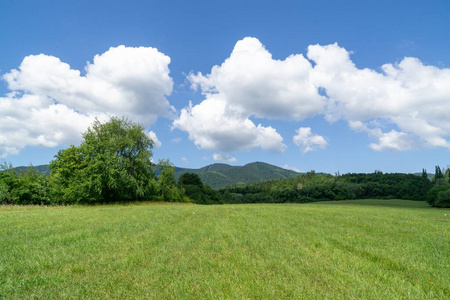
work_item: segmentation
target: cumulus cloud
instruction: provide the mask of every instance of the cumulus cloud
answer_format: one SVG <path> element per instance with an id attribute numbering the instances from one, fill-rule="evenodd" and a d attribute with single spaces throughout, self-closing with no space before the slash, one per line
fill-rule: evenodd
<path id="1" fill-rule="evenodd" d="M 316 86 L 324 89 L 328 98 L 326 114 L 326 119 L 332 122 L 340 119 L 349 121 L 350 128 L 361 130 L 378 139 L 378 143 L 373 143 L 369 146 L 375 150 L 393 149 L 402 151 L 424 146 L 437 146 L 450 148 L 450 144 L 447 138 L 450 134 L 450 121 L 447 116 L 450 106 L 450 69 L 442 69 L 432 66 L 426 66 L 419 59 L 408 57 L 396 64 L 383 64 L 381 73 L 371 69 L 358 69 L 349 57 L 351 53 L 335 44 L 325 46 L 315 45 L 308 47 L 307 57 L 316 63 L 312 72 L 312 77 Z M 384 133 L 382 126 L 368 126 L 377 122 L 396 128 Z"/>
<path id="2" fill-rule="evenodd" d="M 299 169 L 296 167 L 290 166 L 287 164 L 286 164 L 281 167 L 281 168 L 294 171 L 299 173 L 301 172 L 300 169 Z"/>
<path id="3" fill-rule="evenodd" d="M 236 162 L 237 160 L 236 158 L 227 154 L 219 153 L 215 153 L 213 154 L 213 158 L 215 161 L 232 162 Z"/>
<path id="4" fill-rule="evenodd" d="M 166 98 L 172 91 L 173 82 L 169 75 L 170 58 L 153 48 L 140 47 L 134 48 L 119 46 L 94 57 L 93 61 L 86 66 L 84 75 L 56 57 L 40 54 L 25 57 L 18 69 L 14 69 L 1 77 L 7 82 L 10 93 L 0 98 L 0 155 L 4 156 L 9 153 L 16 153 L 26 146 L 38 146 L 51 147 L 63 144 L 78 142 L 83 131 L 91 124 L 95 117 L 105 121 L 110 116 L 124 116 L 148 126 L 155 122 L 158 116 L 171 116 L 174 110 Z"/>
<path id="5" fill-rule="evenodd" d="M 366 132 L 372 137 L 378 139 L 378 143 L 372 143 L 369 145 L 374 151 L 391 150 L 403 151 L 410 150 L 417 147 L 417 142 L 412 135 L 394 130 L 387 132 L 383 132 L 380 128 L 376 127 L 371 128 L 367 126 L 367 125 L 360 121 L 349 121 L 349 127 L 354 130 L 358 132 Z M 371 122 L 379 126 L 381 125 L 376 122 Z"/>
<path id="6" fill-rule="evenodd" d="M 193 106 L 191 102 L 187 108 L 182 109 L 179 117 L 173 121 L 173 127 L 188 131 L 189 137 L 199 148 L 224 151 L 247 150 L 257 147 L 267 150 L 278 151 L 284 151 L 286 146 L 283 142 L 283 138 L 271 127 L 265 127 L 260 124 L 256 125 L 241 111 L 227 105 L 226 101 L 217 96 L 212 96 L 197 105 Z"/>
<path id="7" fill-rule="evenodd" d="M 149 131 L 147 135 L 148 135 L 149 138 L 153 141 L 154 145 L 155 148 L 159 148 L 163 145 L 162 144 L 158 138 L 155 132 L 151 131 Z"/>
<path id="8" fill-rule="evenodd" d="M 339 120 L 362 123 L 366 129 L 362 130 L 377 141 L 369 145 L 374 150 L 396 150 L 403 151 L 427 146 L 450 148 L 450 119 L 446 116 L 450 110 L 450 70 L 424 65 L 419 59 L 407 57 L 395 64 L 385 64 L 378 70 L 357 67 L 351 59 L 351 52 L 337 44 L 308 46 L 306 58 L 301 54 L 294 54 L 283 60 L 275 60 L 257 38 L 245 38 L 237 42 L 230 56 L 220 65 L 214 66 L 209 74 L 191 73 L 188 78 L 193 89 L 199 89 L 205 98 L 201 103 L 184 109 L 174 123 L 174 127 L 187 131 L 191 139 L 201 148 L 228 151 L 256 148 L 284 150 L 282 139 L 274 128 L 254 125 L 250 118 L 289 120 L 300 121 L 311 116 L 322 115 L 331 123 Z M 295 139 L 306 152 L 322 147 L 325 143 L 314 135 L 309 137 L 304 129 Z M 277 142 L 268 147 L 267 143 L 271 137 L 277 137 Z M 222 118 L 224 123 L 217 122 L 216 118 Z M 215 104 L 218 111 L 214 113 Z M 214 116 L 206 116 L 212 112 Z"/>
<path id="9" fill-rule="evenodd" d="M 318 93 L 310 78 L 312 66 L 301 54 L 290 56 L 284 60 L 274 60 L 272 56 L 256 38 L 246 38 L 237 42 L 229 58 L 222 65 L 213 67 L 210 74 L 204 75 L 200 73 L 190 74 L 188 78 L 193 89 L 200 89 L 205 98 L 200 104 L 183 109 L 180 115 L 174 122 L 174 127 L 188 132 L 190 138 L 200 148 L 224 151 L 244 150 L 259 147 L 266 150 L 283 151 L 286 147 L 282 142 L 282 138 L 273 127 L 266 127 L 261 124 L 256 125 L 251 121 L 250 117 L 300 120 L 323 111 L 325 98 Z"/>
<path id="10" fill-rule="evenodd" d="M 219 66 L 214 66 L 210 74 L 204 75 L 200 73 L 196 74 L 190 74 L 189 79 L 193 88 L 200 88 L 203 94 L 207 97 L 218 93 L 229 105 L 237 107 L 248 114 L 263 118 L 301 120 L 305 118 L 322 112 L 325 102 L 323 97 L 319 95 L 316 88 L 311 79 L 312 65 L 302 54 L 291 55 L 284 60 L 275 60 L 258 39 L 248 37 L 237 42 L 230 56 Z"/>
<path id="11" fill-rule="evenodd" d="M 316 134 L 313 134 L 310 127 L 300 127 L 296 132 L 298 133 L 293 138 L 294 143 L 300 148 L 303 154 L 306 154 L 307 152 L 314 151 L 327 148 L 328 143 L 324 137 Z"/>

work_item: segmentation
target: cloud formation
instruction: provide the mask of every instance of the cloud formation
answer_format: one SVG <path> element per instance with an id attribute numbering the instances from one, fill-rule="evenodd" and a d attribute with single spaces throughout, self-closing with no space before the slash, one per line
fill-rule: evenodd
<path id="1" fill-rule="evenodd" d="M 156 49 L 144 47 L 132 48 L 123 46 L 113 47 L 93 59 L 81 73 L 55 57 L 42 54 L 26 56 L 19 67 L 2 76 L 11 92 L 0 98 L 0 156 L 18 152 L 26 146 L 50 147 L 79 142 L 82 132 L 97 118 L 104 121 L 110 116 L 126 116 L 148 127 L 160 116 L 174 118 L 173 127 L 187 132 L 190 138 L 199 148 L 213 150 L 222 153 L 260 148 L 265 150 L 282 152 L 287 148 L 276 128 L 267 125 L 268 120 L 287 120 L 298 122 L 319 115 L 331 123 L 341 120 L 347 122 L 350 129 L 370 136 L 374 141 L 368 146 L 377 151 L 389 150 L 402 151 L 427 147 L 450 147 L 450 120 L 447 115 L 450 110 L 450 69 L 426 65 L 416 58 L 406 57 L 399 62 L 383 64 L 380 69 L 358 68 L 351 59 L 351 52 L 337 44 L 309 46 L 305 55 L 293 54 L 283 60 L 276 60 L 257 38 L 245 38 L 237 42 L 229 57 L 221 65 L 213 66 L 209 74 L 191 73 L 188 78 L 192 88 L 201 91 L 204 100 L 197 104 L 190 103 L 177 114 L 166 98 L 172 94 L 173 82 L 169 74 L 170 58 Z M 305 153 L 326 148 L 327 141 L 308 127 L 300 127 L 293 141 Z M 150 131 L 157 147 L 160 143 L 154 132 Z"/>
<path id="2" fill-rule="evenodd" d="M 180 116 L 172 122 L 174 127 L 187 131 L 191 140 L 200 148 L 212 150 L 218 150 L 226 152 L 240 150 L 247 150 L 258 147 L 267 150 L 283 152 L 286 147 L 280 134 L 279 135 L 273 127 L 265 127 L 260 124 L 256 125 L 241 111 L 226 104 L 228 103 L 219 97 L 211 96 L 200 104 L 193 106 L 192 103 L 187 107 L 181 110 Z"/>
<path id="3" fill-rule="evenodd" d="M 274 128 L 266 127 L 261 124 L 256 125 L 251 121 L 250 117 L 274 119 L 283 119 L 300 120 L 323 111 L 325 102 L 325 98 L 318 94 L 310 78 L 312 66 L 301 54 L 291 56 L 282 61 L 274 59 L 257 38 L 246 38 L 237 42 L 230 56 L 222 65 L 213 67 L 210 74 L 204 75 L 200 73 L 188 75 L 188 79 L 194 89 L 200 89 L 205 98 L 200 104 L 183 109 L 180 115 L 174 122 L 174 127 L 188 132 L 190 138 L 200 148 L 224 151 L 246 150 L 258 147 L 266 150 L 283 151 L 286 147 L 282 138 Z"/>
<path id="4" fill-rule="evenodd" d="M 194 89 L 200 88 L 206 98 L 219 94 L 229 106 L 235 107 L 249 115 L 261 118 L 301 120 L 305 118 L 322 112 L 325 102 L 325 98 L 319 95 L 316 88 L 311 79 L 312 64 L 300 54 L 291 55 L 284 60 L 275 60 L 258 39 L 248 37 L 237 42 L 230 56 L 219 66 L 214 66 L 209 74 L 205 75 L 199 74 L 190 74 L 188 78 Z"/>
<path id="5" fill-rule="evenodd" d="M 323 136 L 317 135 L 318 134 L 313 134 L 310 127 L 300 127 L 296 132 L 298 133 L 293 138 L 294 143 L 300 148 L 303 154 L 306 154 L 307 152 L 319 150 L 327 148 L 328 143 Z"/>
<path id="6" fill-rule="evenodd" d="M 85 76 L 56 57 L 40 54 L 25 57 L 18 69 L 12 70 L 3 76 L 11 92 L 4 97 L 0 97 L 0 155 L 4 156 L 9 153 L 16 153 L 26 146 L 38 146 L 51 147 L 63 144 L 76 143 L 81 139 L 81 133 L 91 124 L 95 117 L 105 121 L 110 116 L 124 116 L 148 126 L 155 122 L 158 116 L 171 116 L 174 111 L 166 98 L 172 93 L 173 82 L 169 74 L 170 58 L 156 49 L 143 47 L 135 48 L 118 46 L 94 57 L 93 63 L 85 66 Z"/>
<path id="7" fill-rule="evenodd" d="M 219 153 L 214 153 L 213 156 L 214 161 L 232 162 L 236 162 L 237 160 L 236 158 L 227 154 Z"/>
<path id="8" fill-rule="evenodd" d="M 393 150 L 402 151 L 424 147 L 449 147 L 450 119 L 446 116 L 450 110 L 450 70 L 425 65 L 417 58 L 406 57 L 398 63 L 382 65 L 381 71 L 358 68 L 350 58 L 351 53 L 337 44 L 325 45 L 312 45 L 308 47 L 306 58 L 301 54 L 294 54 L 283 60 L 275 60 L 257 38 L 246 38 L 237 42 L 230 56 L 220 65 L 214 66 L 209 74 L 190 74 L 188 78 L 193 89 L 199 89 L 205 98 L 201 103 L 185 108 L 174 122 L 174 127 L 188 132 L 190 138 L 200 148 L 227 151 L 259 148 L 281 151 L 286 147 L 275 128 L 254 124 L 250 118 L 300 121 L 313 116 L 322 115 L 331 123 L 340 120 L 346 121 L 351 129 L 367 134 L 376 141 L 369 145 L 374 151 Z M 323 149 L 326 141 L 315 135 L 308 135 L 307 129 L 300 129 L 294 140 L 305 153 L 312 150 Z"/>
<path id="9" fill-rule="evenodd" d="M 156 148 L 160 148 L 162 145 L 161 141 L 158 138 L 155 132 L 151 131 L 149 131 L 147 135 L 148 135 L 149 138 L 153 141 L 155 149 Z"/>
<path id="10" fill-rule="evenodd" d="M 450 148 L 450 143 L 447 139 L 450 134 L 450 120 L 447 116 L 450 109 L 450 69 L 442 69 L 432 66 L 426 66 L 417 58 L 407 57 L 396 64 L 386 64 L 382 66 L 382 73 L 369 69 L 358 69 L 351 60 L 349 52 L 336 44 L 324 46 L 316 45 L 308 47 L 307 57 L 315 63 L 312 76 L 314 82 L 317 87 L 325 90 L 328 97 L 328 102 L 325 117 L 331 122 L 338 120 L 346 120 L 352 129 L 368 132 L 371 137 L 377 138 L 378 142 L 370 145 L 373 150 L 383 150 L 387 149 L 403 151 L 425 146 Z"/>

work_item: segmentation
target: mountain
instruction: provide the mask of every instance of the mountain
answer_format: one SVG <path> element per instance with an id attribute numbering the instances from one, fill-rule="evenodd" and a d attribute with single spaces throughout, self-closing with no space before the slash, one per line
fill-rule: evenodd
<path id="1" fill-rule="evenodd" d="M 50 170 L 49 165 L 40 165 L 36 166 L 31 166 L 40 173 L 43 173 L 47 175 L 50 174 Z M 21 166 L 20 167 L 16 167 L 13 169 L 17 172 L 24 172 L 30 167 Z"/>
<path id="2" fill-rule="evenodd" d="M 177 168 L 176 173 L 177 178 L 184 173 L 197 173 L 203 182 L 213 188 L 220 188 L 225 186 L 259 182 L 267 180 L 288 178 L 300 176 L 301 173 L 281 168 L 276 166 L 261 162 L 253 162 L 255 163 L 250 163 L 243 166 L 232 166 L 225 164 L 212 164 L 199 169 L 189 169 Z"/>
<path id="3" fill-rule="evenodd" d="M 267 180 L 276 179 L 280 179 L 296 177 L 302 174 L 291 170 L 287 170 L 276 166 L 261 162 L 254 162 L 241 166 L 233 166 L 221 163 L 216 163 L 197 169 L 175 167 L 176 179 L 178 179 L 182 173 L 197 173 L 204 183 L 215 189 L 231 185 L 239 185 L 249 183 L 255 183 Z M 38 172 L 48 174 L 50 173 L 49 165 L 41 165 L 37 166 L 33 166 Z M 24 171 L 29 167 L 15 167 L 15 171 Z"/>

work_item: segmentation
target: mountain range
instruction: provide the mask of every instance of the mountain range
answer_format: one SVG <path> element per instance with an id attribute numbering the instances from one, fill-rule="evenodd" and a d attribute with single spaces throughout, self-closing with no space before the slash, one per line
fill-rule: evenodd
<path id="1" fill-rule="evenodd" d="M 261 182 L 266 180 L 290 178 L 299 176 L 303 174 L 290 170 L 284 169 L 280 167 L 261 162 L 255 162 L 240 166 L 232 166 L 227 164 L 219 163 L 211 164 L 198 169 L 175 167 L 175 176 L 177 180 L 184 173 L 193 173 L 198 174 L 202 181 L 206 184 L 215 189 L 218 189 L 227 186 Z M 33 166 L 38 172 L 48 174 L 50 173 L 49 165 L 41 165 L 37 166 Z M 15 167 L 15 171 L 24 171 L 29 167 Z M 435 174 L 427 173 L 429 179 L 432 180 Z M 414 173 L 414 175 L 421 176 L 421 173 Z"/>
<path id="2" fill-rule="evenodd" d="M 184 173 L 193 173 L 198 174 L 202 181 L 206 184 L 215 189 L 231 185 L 235 185 L 260 182 L 265 180 L 289 178 L 301 175 L 300 173 L 265 163 L 261 162 L 254 162 L 241 166 L 232 166 L 227 164 L 219 163 L 211 164 L 201 168 L 197 169 L 175 167 L 175 176 L 177 180 Z M 49 165 L 33 166 L 38 172 L 48 174 L 50 173 Z M 29 167 L 15 167 L 15 171 L 24 171 Z"/>
<path id="3" fill-rule="evenodd" d="M 176 167 L 176 179 L 183 173 L 197 173 L 204 183 L 215 189 L 216 189 L 226 186 L 253 183 L 274 179 L 280 179 L 296 177 L 302 174 L 300 173 L 265 163 L 261 162 L 255 162 L 240 166 L 232 166 L 227 164 L 219 163 L 212 164 L 199 169 L 180 168 Z"/>

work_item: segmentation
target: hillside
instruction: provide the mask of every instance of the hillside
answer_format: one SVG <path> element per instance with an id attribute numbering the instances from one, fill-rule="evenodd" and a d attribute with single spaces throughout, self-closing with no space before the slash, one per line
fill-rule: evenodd
<path id="1" fill-rule="evenodd" d="M 39 173 L 50 174 L 50 170 L 49 165 L 41 165 L 37 166 L 32 166 L 33 168 L 39 172 Z M 16 167 L 13 169 L 17 172 L 22 172 L 26 171 L 29 167 L 21 166 L 20 167 Z"/>
<path id="2" fill-rule="evenodd" d="M 216 163 L 197 169 L 175 167 L 176 177 L 177 181 L 181 174 L 186 173 L 193 173 L 198 174 L 204 183 L 215 189 L 232 185 L 238 185 L 250 183 L 255 183 L 267 180 L 276 179 L 282 179 L 296 177 L 300 175 L 300 173 L 293 171 L 284 169 L 276 166 L 261 162 L 255 162 L 240 166 L 233 166 L 221 163 Z M 48 174 L 50 173 L 49 165 L 33 166 L 38 172 Z M 17 171 L 25 171 L 28 167 L 21 166 L 14 168 Z"/>
<path id="3" fill-rule="evenodd" d="M 212 164 L 199 169 L 188 169 L 176 168 L 176 174 L 177 178 L 184 173 L 194 173 L 198 174 L 204 183 L 215 189 L 231 185 L 237 185 L 251 183 L 255 183 L 267 180 L 276 179 L 280 179 L 296 177 L 300 175 L 300 173 L 293 171 L 284 169 L 276 166 L 261 162 L 253 162 L 255 163 L 250 163 L 243 166 L 232 166 L 225 164 Z"/>

